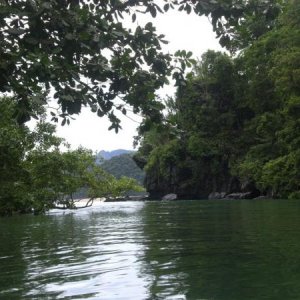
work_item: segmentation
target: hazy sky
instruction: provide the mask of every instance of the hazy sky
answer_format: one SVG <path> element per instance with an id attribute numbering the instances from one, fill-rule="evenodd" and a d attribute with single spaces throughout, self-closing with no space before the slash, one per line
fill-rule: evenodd
<path id="1" fill-rule="evenodd" d="M 108 131 L 109 121 L 105 118 L 99 118 L 88 109 L 84 109 L 80 115 L 75 116 L 76 120 L 72 121 L 69 126 L 58 126 L 57 131 L 58 135 L 65 138 L 72 148 L 76 148 L 81 145 L 94 151 L 120 149 L 133 149 L 133 138 L 136 134 L 136 128 L 140 119 L 138 116 L 131 116 L 135 121 L 130 120 L 124 116 L 120 116 L 122 121 L 121 125 L 123 129 L 117 134 L 113 131 Z M 149 21 L 151 21 L 157 29 L 157 33 L 165 34 L 169 44 L 164 46 L 165 50 L 173 53 L 177 50 L 187 50 L 192 51 L 195 57 L 200 57 L 202 53 L 209 49 L 221 50 L 221 48 L 215 38 L 211 25 L 206 17 L 200 17 L 192 14 L 188 15 L 183 12 L 169 11 L 168 13 L 160 14 L 154 19 L 142 15 L 137 17 L 137 24 L 143 25 Z M 160 91 L 161 96 L 165 94 L 172 95 L 175 89 L 171 87 L 167 87 Z"/>

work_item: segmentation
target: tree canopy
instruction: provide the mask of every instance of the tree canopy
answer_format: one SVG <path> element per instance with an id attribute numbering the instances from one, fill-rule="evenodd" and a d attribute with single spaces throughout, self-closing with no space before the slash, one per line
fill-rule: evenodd
<path id="1" fill-rule="evenodd" d="M 125 114 L 130 106 L 134 113 L 140 112 L 144 117 L 137 140 L 142 144 L 135 158 L 139 166 L 145 167 L 147 189 L 154 195 L 177 191 L 182 197 L 207 197 L 210 192 L 231 192 L 244 190 L 251 185 L 255 195 L 299 198 L 300 189 L 299 118 L 299 46 L 299 3 L 292 0 L 163 0 L 159 1 L 133 0 L 124 1 L 116 0 L 0 0 L 0 155 L 0 214 L 9 214 L 13 212 L 44 211 L 60 203 L 66 207 L 74 207 L 73 194 L 80 188 L 88 189 L 91 200 L 98 196 L 115 197 L 130 189 L 140 189 L 132 179 L 124 178 L 117 179 L 96 165 L 91 151 L 84 149 L 62 152 L 60 148 L 64 141 L 55 135 L 55 126 L 46 122 L 44 117 L 45 107 L 54 98 L 58 107 L 51 110 L 52 121 L 69 123 L 71 115 L 80 113 L 83 106 L 87 106 L 100 117 L 107 116 L 111 122 L 111 129 L 117 130 L 121 127 L 115 111 Z M 206 52 L 197 64 L 192 58 L 192 53 L 181 49 L 173 54 L 165 53 L 162 48 L 167 39 L 158 33 L 152 23 L 130 29 L 125 22 L 136 22 L 139 14 L 149 14 L 154 18 L 171 9 L 208 16 L 222 46 L 226 47 L 233 55 L 210 51 Z M 175 81 L 177 92 L 174 98 L 167 99 L 164 105 L 156 96 L 156 91 L 172 77 Z M 33 117 L 39 119 L 36 129 L 30 130 L 25 123 Z M 192 71 L 186 74 L 186 67 L 193 67 Z M 168 113 L 163 113 L 166 106 Z"/>
<path id="2" fill-rule="evenodd" d="M 55 207 L 70 208 L 76 208 L 74 194 L 84 187 L 87 191 L 90 205 L 94 199 L 101 197 L 112 198 L 124 196 L 128 191 L 142 191 L 142 187 L 133 179 L 124 177 L 118 179 L 103 170 L 96 162 L 96 158 L 91 151 L 83 148 L 62 151 L 61 147 L 65 144 L 64 140 L 55 135 L 55 125 L 47 123 L 45 120 L 41 119 L 34 130 L 30 130 L 26 125 L 19 125 L 13 117 L 15 111 L 16 101 L 10 98 L 0 98 L 0 196 L 0 215 L 8 215 L 16 212 L 23 213 L 32 212 L 39 213 Z"/>
<path id="3" fill-rule="evenodd" d="M 257 13 L 262 20 L 262 27 L 268 28 L 280 9 L 276 0 L 257 1 L 231 0 L 206 0 L 194 1 L 171 0 L 157 1 L 133 0 L 125 1 L 115 0 L 95 1 L 77 0 L 1 0 L 0 5 L 0 92 L 12 92 L 18 101 L 17 120 L 21 124 L 38 115 L 36 109 L 49 101 L 50 90 L 59 105 L 58 112 L 52 111 L 53 120 L 58 121 L 62 117 L 62 124 L 69 123 L 69 115 L 80 113 L 82 106 L 87 106 L 99 116 L 108 116 L 115 130 L 120 129 L 120 122 L 115 113 L 117 109 L 125 115 L 129 105 L 135 113 L 140 112 L 153 118 L 162 107 L 155 97 L 155 91 L 166 83 L 172 73 L 178 84 L 180 84 L 185 63 L 189 61 L 191 54 L 184 51 L 178 52 L 179 70 L 173 63 L 173 55 L 163 52 L 161 45 L 166 42 L 164 36 L 159 34 L 151 22 L 142 27 L 137 25 L 135 29 L 130 29 L 124 25 L 123 18 L 129 16 L 134 23 L 139 14 L 149 13 L 153 17 L 172 9 L 209 16 L 222 45 L 230 47 L 230 41 L 234 35 L 245 35 L 253 37 L 252 31 L 245 33 L 246 26 Z"/>
<path id="4" fill-rule="evenodd" d="M 159 197 L 167 193 L 174 192 L 183 198 L 207 198 L 209 194 L 216 192 L 227 194 L 244 191 L 251 193 L 251 197 L 262 195 L 280 198 L 299 198 L 300 185 L 299 126 L 299 85 L 299 51 L 300 47 L 299 4 L 295 1 L 290 1 L 266 32 L 250 42 L 247 35 L 243 42 L 248 45 L 235 58 L 221 52 L 207 51 L 191 73 L 186 76 L 186 85 L 178 87 L 176 97 L 167 101 L 169 112 L 161 124 L 154 124 L 146 117 L 140 128 L 140 136 L 141 146 L 135 158 L 138 163 L 145 166 L 146 174 L 146 185 L 153 197 Z M 260 13 L 257 20 L 251 20 L 259 23 Z"/>

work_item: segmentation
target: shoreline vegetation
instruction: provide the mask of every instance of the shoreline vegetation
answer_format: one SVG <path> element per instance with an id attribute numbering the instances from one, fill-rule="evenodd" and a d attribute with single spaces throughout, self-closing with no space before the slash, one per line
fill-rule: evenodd
<path id="1" fill-rule="evenodd" d="M 135 201 L 145 201 L 149 200 L 147 196 L 146 195 L 144 196 L 130 196 L 120 197 L 110 198 L 112 197 L 107 198 L 103 197 L 91 199 L 90 198 L 74 199 L 73 204 L 74 202 L 74 207 L 71 208 L 78 209 L 85 208 L 93 206 L 96 206 L 101 203 L 108 202 L 116 202 Z M 65 205 L 60 203 L 58 206 L 55 206 L 54 209 L 67 209 L 70 207 L 64 206 Z"/>
<path id="2" fill-rule="evenodd" d="M 151 198 L 160 198 L 167 193 L 174 193 L 183 199 L 222 198 L 227 194 L 232 198 L 251 198 L 262 197 L 286 199 L 300 199 L 300 12 L 300 1 L 287 1 L 280 7 L 279 1 L 275 1 L 280 9 L 272 21 L 264 17 L 258 6 L 255 14 L 247 15 L 232 34 L 233 38 L 232 42 L 239 52 L 234 55 L 210 50 L 203 54 L 200 60 L 194 64 L 191 72 L 185 75 L 185 84 L 178 87 L 175 96 L 166 100 L 166 113 L 160 115 L 160 122 L 154 121 L 146 117 L 140 127 L 138 140 L 140 147 L 134 157 L 136 161 L 146 171 L 145 186 Z"/>
<path id="3" fill-rule="evenodd" d="M 236 194 L 230 194 L 225 196 L 221 198 L 211 196 L 211 197 L 203 199 L 189 199 L 171 198 L 166 195 L 160 199 L 150 199 L 147 195 L 143 196 L 132 196 L 112 198 L 96 198 L 92 200 L 88 198 L 80 199 L 74 199 L 74 209 L 78 209 L 85 208 L 98 205 L 102 203 L 121 202 L 132 202 L 139 201 L 141 202 L 148 201 L 191 201 L 224 200 L 275 200 L 265 196 L 261 196 L 253 198 L 242 197 L 246 195 L 241 194 Z M 56 207 L 53 209 L 68 209 L 61 204 L 60 203 L 61 207 Z"/>
<path id="4" fill-rule="evenodd" d="M 149 199 L 222 199 L 263 198 L 300 199 L 300 2 L 292 0 L 240 1 L 188 1 L 166 0 L 157 5 L 154 1 L 77 1 L 8 1 L 0 2 L 0 215 L 10 215 L 16 213 L 43 213 L 59 204 L 72 209 L 78 191 L 91 199 L 85 206 L 90 206 L 96 198 L 121 199 L 131 191 L 149 193 Z M 117 114 L 126 115 L 129 110 L 143 117 L 133 144 L 139 148 L 133 156 L 135 163 L 145 171 L 144 189 L 138 180 L 124 176 L 114 176 L 99 165 L 92 151 L 81 147 L 72 151 L 66 141 L 56 136 L 56 123 L 72 126 L 72 115 L 80 114 L 82 107 L 87 107 L 100 117 L 108 117 L 111 123 L 109 129 L 117 132 L 122 126 Z M 209 50 L 197 61 L 190 51 L 178 50 L 174 54 L 164 52 L 165 36 L 156 32 L 155 23 L 149 22 L 144 26 L 138 26 L 139 12 L 147 13 L 154 17 L 171 9 L 208 17 L 221 45 L 227 52 Z M 170 82 L 171 77 L 176 89 L 175 96 L 161 99 L 156 92 Z M 135 28 L 131 30 L 122 23 L 123 14 L 131 17 Z M 31 129 L 26 122 L 37 118 L 36 128 Z"/>

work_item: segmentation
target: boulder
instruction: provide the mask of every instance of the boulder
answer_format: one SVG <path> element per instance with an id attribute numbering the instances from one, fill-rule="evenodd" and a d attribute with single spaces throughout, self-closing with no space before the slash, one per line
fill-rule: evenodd
<path id="1" fill-rule="evenodd" d="M 146 194 L 142 195 L 138 195 L 130 196 L 128 198 L 129 201 L 143 201 L 148 200 L 148 195 Z"/>
<path id="2" fill-rule="evenodd" d="M 226 193 L 224 192 L 213 192 L 209 194 L 208 198 L 209 200 L 213 200 L 224 199 L 226 195 Z"/>
<path id="3" fill-rule="evenodd" d="M 168 194 L 162 197 L 162 200 L 167 201 L 176 200 L 177 198 L 177 194 L 171 193 L 172 194 Z"/>
<path id="4" fill-rule="evenodd" d="M 260 196 L 259 196 L 253 199 L 258 200 L 262 200 L 271 199 L 269 197 L 262 195 Z"/>
<path id="5" fill-rule="evenodd" d="M 229 199 L 249 199 L 253 198 L 252 195 L 252 193 L 251 192 L 248 192 L 244 193 L 233 193 L 226 195 L 226 198 Z"/>

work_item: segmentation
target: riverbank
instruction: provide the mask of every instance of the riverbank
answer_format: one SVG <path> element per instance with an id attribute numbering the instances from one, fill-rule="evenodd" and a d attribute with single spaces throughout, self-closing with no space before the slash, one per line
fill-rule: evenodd
<path id="1" fill-rule="evenodd" d="M 76 208 L 85 207 L 89 204 L 90 198 L 85 198 L 81 199 L 78 199 L 74 200 L 74 201 Z M 94 199 L 92 204 L 93 206 L 98 205 L 106 201 L 106 198 L 102 197 L 103 198 L 96 198 Z"/>
<path id="2" fill-rule="evenodd" d="M 135 201 L 144 201 L 148 200 L 148 196 L 146 195 L 138 195 L 134 196 L 130 196 L 114 198 L 104 198 L 106 197 L 99 198 L 95 198 L 92 205 L 98 205 L 104 202 L 116 202 Z M 85 198 L 81 199 L 78 199 L 74 200 L 74 201 L 76 208 L 85 207 L 89 204 L 90 198 Z"/>

